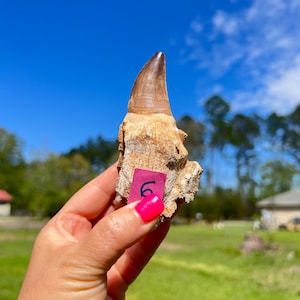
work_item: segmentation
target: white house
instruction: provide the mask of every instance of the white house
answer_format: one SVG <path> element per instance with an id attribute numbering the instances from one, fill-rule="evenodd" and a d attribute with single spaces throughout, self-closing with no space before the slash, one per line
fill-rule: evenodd
<path id="1" fill-rule="evenodd" d="M 263 222 L 270 228 L 277 228 L 281 225 L 285 224 L 291 219 L 296 217 L 300 217 L 300 189 L 296 189 L 288 191 L 273 196 L 268 198 L 263 199 L 256 204 L 259 209 L 261 210 L 262 214 Z"/>
<path id="2" fill-rule="evenodd" d="M 0 216 L 9 216 L 11 212 L 11 203 L 12 197 L 9 193 L 4 190 L 0 190 Z"/>

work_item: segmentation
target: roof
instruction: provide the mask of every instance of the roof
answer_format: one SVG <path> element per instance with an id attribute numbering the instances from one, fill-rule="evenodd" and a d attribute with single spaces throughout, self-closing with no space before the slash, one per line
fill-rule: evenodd
<path id="1" fill-rule="evenodd" d="M 300 189 L 293 189 L 295 190 L 290 190 L 273 196 L 268 198 L 263 199 L 256 204 L 258 208 L 268 208 L 275 207 L 280 208 L 299 207 L 300 209 Z"/>
<path id="2" fill-rule="evenodd" d="M 11 201 L 13 197 L 7 192 L 4 190 L 0 190 L 0 202 L 3 201 Z"/>

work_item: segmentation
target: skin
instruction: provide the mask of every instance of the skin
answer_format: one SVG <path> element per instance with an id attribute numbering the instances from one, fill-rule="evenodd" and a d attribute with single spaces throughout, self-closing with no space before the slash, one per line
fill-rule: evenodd
<path id="1" fill-rule="evenodd" d="M 87 184 L 74 195 L 58 213 L 55 217 L 51 219 L 41 231 L 36 239 L 28 269 L 19 296 L 18 300 L 41 299 L 92 299 L 111 299 L 118 300 L 125 299 L 125 293 L 129 285 L 133 282 L 152 256 L 167 233 L 169 228 L 169 222 L 165 222 L 153 230 L 157 220 L 145 223 L 134 208 L 137 203 L 133 203 L 117 209 L 112 205 L 115 194 L 115 187 L 118 174 L 116 164 L 115 164 Z"/>

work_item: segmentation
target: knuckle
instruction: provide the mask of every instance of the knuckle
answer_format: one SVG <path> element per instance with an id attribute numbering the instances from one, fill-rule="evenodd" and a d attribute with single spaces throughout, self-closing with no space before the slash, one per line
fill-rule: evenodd
<path id="1" fill-rule="evenodd" d="M 112 214 L 106 221 L 105 227 L 105 231 L 106 239 L 112 243 L 118 248 L 122 248 L 122 244 L 124 243 L 124 239 L 130 228 L 129 223 L 128 217 L 124 216 L 119 216 Z"/>

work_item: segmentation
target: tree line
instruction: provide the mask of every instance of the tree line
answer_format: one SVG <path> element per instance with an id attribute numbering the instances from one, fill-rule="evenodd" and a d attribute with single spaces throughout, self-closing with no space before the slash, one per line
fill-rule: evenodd
<path id="1" fill-rule="evenodd" d="M 198 159 L 205 169 L 204 179 L 201 183 L 201 189 L 192 205 L 184 207 L 182 214 L 193 216 L 197 212 L 204 212 L 206 218 L 215 219 L 244 218 L 252 216 L 256 213 L 255 203 L 260 199 L 280 193 L 300 185 L 299 176 L 300 154 L 300 104 L 290 114 L 282 115 L 272 112 L 265 116 L 254 113 L 249 115 L 238 113 L 233 113 L 229 104 L 221 96 L 213 95 L 204 104 L 205 116 L 203 122 L 198 122 L 187 115 L 178 121 L 179 126 L 189 134 L 191 138 L 186 145 L 193 159 Z M 193 135 L 194 127 L 202 134 Z"/>
<path id="2" fill-rule="evenodd" d="M 208 220 L 252 217 L 256 213 L 255 204 L 258 200 L 290 189 L 295 185 L 299 186 L 300 144 L 300 104 L 291 113 L 283 115 L 273 112 L 268 115 L 233 113 L 230 104 L 219 95 L 214 95 L 204 102 L 204 116 L 200 121 L 187 115 L 177 120 L 178 127 L 187 132 L 188 138 L 185 144 L 189 152 L 190 159 L 199 161 L 204 169 L 204 174 L 201 180 L 199 192 L 192 203 L 182 207 L 179 213 L 182 217 L 192 218 L 199 212 Z M 15 213 L 29 213 L 40 216 L 53 216 L 70 196 L 88 181 L 106 168 L 118 158 L 118 140 L 107 140 L 100 135 L 83 143 L 67 152 L 58 155 L 48 154 L 46 158 L 40 159 L 36 158 L 29 162 L 25 161 L 22 151 L 23 145 L 16 135 L 8 132 L 5 128 L 0 128 L 0 189 L 5 189 L 15 197 L 11 204 Z"/>

